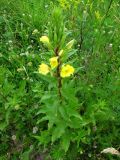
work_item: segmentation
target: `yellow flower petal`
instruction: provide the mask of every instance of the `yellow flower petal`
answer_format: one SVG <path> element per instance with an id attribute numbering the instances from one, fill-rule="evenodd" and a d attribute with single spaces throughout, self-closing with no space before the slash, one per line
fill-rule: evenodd
<path id="1" fill-rule="evenodd" d="M 58 65 L 58 57 L 53 57 L 49 59 L 50 63 L 52 69 L 56 68 Z"/>
<path id="2" fill-rule="evenodd" d="M 49 66 L 43 63 L 41 65 L 40 64 L 38 69 L 39 73 L 45 75 L 49 73 L 50 71 Z"/>
<path id="3" fill-rule="evenodd" d="M 68 65 L 62 66 L 60 74 L 60 76 L 63 78 L 71 76 L 74 72 L 75 70 L 72 66 L 67 64 Z"/>

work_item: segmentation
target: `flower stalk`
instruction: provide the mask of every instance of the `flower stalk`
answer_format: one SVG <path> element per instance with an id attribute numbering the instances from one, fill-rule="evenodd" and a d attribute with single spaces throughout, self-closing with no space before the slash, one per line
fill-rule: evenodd
<path id="1" fill-rule="evenodd" d="M 66 63 L 64 59 L 64 56 L 66 56 L 66 52 L 68 52 L 71 50 L 75 40 L 74 39 L 69 42 L 66 44 L 65 40 L 66 38 L 65 28 L 63 18 L 64 20 L 62 12 L 60 8 L 55 8 L 52 15 L 51 20 L 49 24 L 48 32 L 48 36 L 45 36 L 45 35 L 40 38 L 40 42 L 41 42 L 49 49 L 47 50 L 52 50 L 52 53 L 54 53 L 54 57 L 53 55 L 49 60 L 49 64 L 43 63 L 40 65 L 39 66 L 39 73 L 45 75 L 50 74 L 48 73 L 53 73 L 55 72 L 57 74 L 51 74 L 52 76 L 56 75 L 55 78 L 57 78 L 57 85 L 58 95 L 60 99 L 60 103 L 61 101 L 62 95 L 61 91 L 62 87 L 62 78 L 66 78 L 72 76 L 74 72 L 74 68 L 69 64 Z"/>
<path id="2" fill-rule="evenodd" d="M 59 54 L 58 50 L 59 51 L 58 47 L 56 50 L 55 48 L 55 55 L 58 56 L 58 60 L 57 73 L 58 87 L 58 94 L 61 100 L 62 96 L 61 92 L 62 84 L 62 80 L 60 75 L 60 71 L 61 63 Z"/>

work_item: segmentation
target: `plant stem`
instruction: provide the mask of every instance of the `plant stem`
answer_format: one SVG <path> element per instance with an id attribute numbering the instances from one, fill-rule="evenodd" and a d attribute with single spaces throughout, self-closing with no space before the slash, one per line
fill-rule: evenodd
<path id="1" fill-rule="evenodd" d="M 61 92 L 62 82 L 60 75 L 60 69 L 61 63 L 60 58 L 58 53 L 59 49 L 59 48 L 58 46 L 55 50 L 55 54 L 58 58 L 58 64 L 57 69 L 57 73 L 58 87 L 58 94 L 60 98 L 61 101 L 62 96 Z"/>

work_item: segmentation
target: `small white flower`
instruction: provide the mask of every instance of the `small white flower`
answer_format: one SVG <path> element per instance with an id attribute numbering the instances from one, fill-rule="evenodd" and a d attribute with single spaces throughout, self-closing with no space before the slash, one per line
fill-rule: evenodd
<path id="1" fill-rule="evenodd" d="M 23 29 L 23 23 L 19 24 L 21 25 L 21 29 Z"/>
<path id="2" fill-rule="evenodd" d="M 13 141 L 17 140 L 16 139 L 16 135 L 13 135 L 12 138 Z"/>
<path id="3" fill-rule="evenodd" d="M 114 31 L 109 31 L 108 34 L 112 34 L 113 32 Z"/>
<path id="4" fill-rule="evenodd" d="M 29 45 L 27 48 L 27 50 L 32 48 L 32 45 Z"/>
<path id="5" fill-rule="evenodd" d="M 28 62 L 27 64 L 28 66 L 32 66 L 32 62 Z"/>
<path id="6" fill-rule="evenodd" d="M 30 82 L 33 82 L 33 79 L 30 79 Z"/>
<path id="7" fill-rule="evenodd" d="M 9 40 L 8 43 L 12 43 L 12 40 Z"/>
<path id="8" fill-rule="evenodd" d="M 29 14 L 29 17 L 32 18 L 32 15 Z"/>
<path id="9" fill-rule="evenodd" d="M 45 8 L 48 8 L 48 5 L 45 5 Z"/>
<path id="10" fill-rule="evenodd" d="M 113 44 L 111 44 L 113 43 L 109 44 L 109 47 L 112 48 Z"/>
<path id="11" fill-rule="evenodd" d="M 26 54 L 24 53 L 20 53 L 20 56 L 24 56 Z"/>
<path id="12" fill-rule="evenodd" d="M 39 129 L 35 126 L 34 128 L 33 126 L 33 134 L 36 134 L 38 130 Z"/>
<path id="13" fill-rule="evenodd" d="M 26 50 L 25 55 L 28 56 L 29 54 L 28 50 L 27 52 Z"/>
<path id="14" fill-rule="evenodd" d="M 9 47 L 8 49 L 9 51 L 13 50 L 13 47 Z"/>

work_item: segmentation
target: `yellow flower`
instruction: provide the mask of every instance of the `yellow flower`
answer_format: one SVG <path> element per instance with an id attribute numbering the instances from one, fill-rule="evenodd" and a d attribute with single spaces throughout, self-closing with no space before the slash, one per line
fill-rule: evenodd
<path id="1" fill-rule="evenodd" d="M 68 65 L 62 66 L 60 74 L 60 76 L 63 78 L 71 76 L 74 72 L 75 70 L 72 66 L 67 64 Z"/>
<path id="2" fill-rule="evenodd" d="M 53 57 L 49 59 L 52 70 L 53 69 L 58 66 L 58 57 Z"/>
<path id="3" fill-rule="evenodd" d="M 46 36 L 42 36 L 40 39 L 41 42 L 48 45 L 49 43 L 50 45 L 49 38 Z"/>
<path id="4" fill-rule="evenodd" d="M 63 53 L 63 48 L 61 51 L 60 49 L 59 55 L 60 57 Z"/>
<path id="5" fill-rule="evenodd" d="M 68 43 L 67 43 L 66 47 L 67 49 L 71 49 L 73 45 L 75 40 L 74 39 L 72 40 Z"/>
<path id="6" fill-rule="evenodd" d="M 41 65 L 40 64 L 38 69 L 39 73 L 45 75 L 49 73 L 50 71 L 49 66 L 43 63 Z"/>

